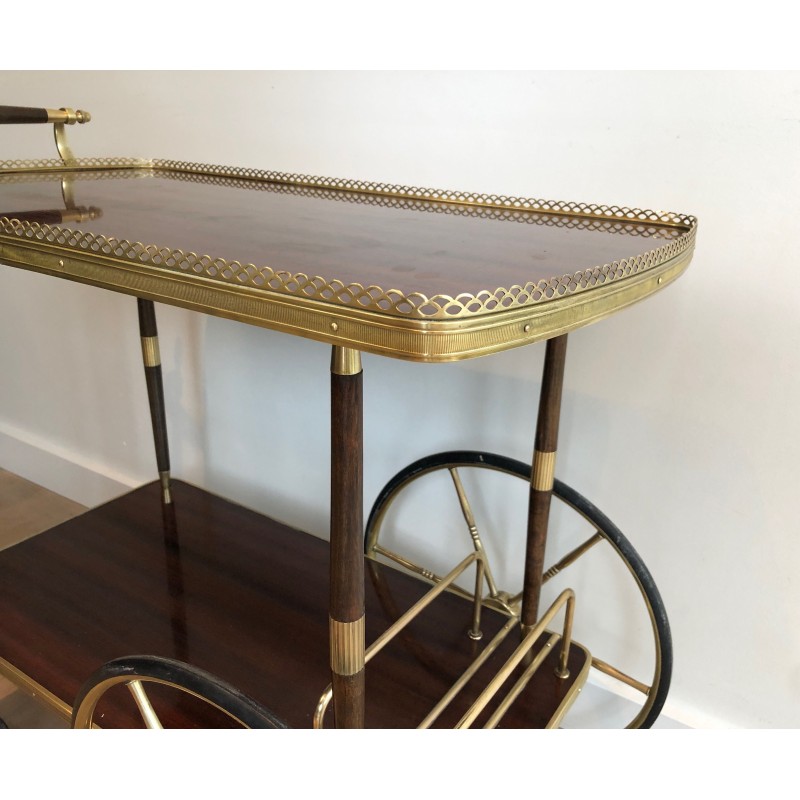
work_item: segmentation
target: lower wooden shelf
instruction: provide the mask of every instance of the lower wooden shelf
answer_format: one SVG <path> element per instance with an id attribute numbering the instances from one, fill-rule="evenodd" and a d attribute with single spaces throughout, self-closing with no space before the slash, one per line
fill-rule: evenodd
<path id="1" fill-rule="evenodd" d="M 186 661 L 222 678 L 271 709 L 291 727 L 310 727 L 318 698 L 330 680 L 328 653 L 328 543 L 184 483 L 174 480 L 172 514 L 163 510 L 156 481 L 0 553 L 0 666 L 12 679 L 32 687 L 63 712 L 70 708 L 84 680 L 103 663 L 125 655 L 152 654 Z M 466 635 L 472 620 L 472 604 L 447 591 L 367 665 L 367 726 L 373 728 L 415 728 L 508 618 L 486 608 L 483 615 L 484 640 L 475 643 Z M 367 561 L 366 638 L 368 644 L 428 590 L 428 585 L 386 566 Z M 556 678 L 553 651 L 504 718 L 500 727 L 543 727 L 563 701 L 575 680 Z M 186 695 L 172 696 L 156 687 L 148 691 L 166 727 L 226 727 L 227 718 Z M 436 723 L 451 728 L 520 640 L 512 634 Z M 128 691 L 119 686 L 108 693 L 94 718 L 101 727 L 143 727 Z M 572 646 L 569 666 L 572 677 L 582 674 L 587 658 L 585 649 Z M 478 719 L 476 727 L 493 711 L 494 703 Z"/>

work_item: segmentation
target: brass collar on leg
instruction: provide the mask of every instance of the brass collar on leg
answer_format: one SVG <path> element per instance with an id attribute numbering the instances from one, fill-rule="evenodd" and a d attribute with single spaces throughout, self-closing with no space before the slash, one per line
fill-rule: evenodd
<path id="1" fill-rule="evenodd" d="M 335 345 L 332 349 L 331 368 L 331 372 L 334 374 L 347 376 L 359 374 L 362 370 L 360 351 Z"/>
<path id="2" fill-rule="evenodd" d="M 546 452 L 535 450 L 534 454 L 532 474 L 532 485 L 535 490 L 542 491 L 552 491 L 554 481 L 556 452 Z"/>
<path id="3" fill-rule="evenodd" d="M 162 499 L 165 504 L 172 504 L 171 487 L 171 480 L 170 471 L 158 472 L 162 490 Z"/>
<path id="4" fill-rule="evenodd" d="M 361 616 L 358 620 L 350 622 L 341 622 L 329 617 L 330 651 L 330 664 L 333 674 L 345 676 L 353 675 L 363 671 L 365 663 L 365 617 Z"/>
<path id="5" fill-rule="evenodd" d="M 146 337 L 141 337 L 141 341 L 144 365 L 146 367 L 153 367 L 160 366 L 161 362 L 160 354 L 159 341 L 157 336 L 148 336 Z"/>

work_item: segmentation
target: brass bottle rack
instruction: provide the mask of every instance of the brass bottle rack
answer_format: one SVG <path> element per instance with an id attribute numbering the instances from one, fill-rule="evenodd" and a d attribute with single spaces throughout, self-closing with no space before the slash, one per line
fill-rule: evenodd
<path id="1" fill-rule="evenodd" d="M 498 669 L 479 696 L 463 714 L 455 728 L 469 728 L 499 693 L 514 671 L 525 660 L 528 664 L 483 727 L 488 729 L 497 727 L 511 705 L 526 687 L 551 651 L 560 643 L 558 665 L 555 670 L 557 677 L 565 681 L 573 677 L 570 688 L 545 727 L 556 728 L 585 683 L 591 658 L 587 657 L 579 675 L 572 677 L 567 666 L 570 653 L 572 627 L 576 594 L 569 588 L 558 596 L 535 626 L 525 633 L 519 645 Z M 476 568 L 476 590 L 472 598 L 474 605 L 473 625 L 469 632 L 470 638 L 481 639 L 480 620 L 482 604 L 481 588 L 488 565 L 482 547 L 466 557 L 444 577 L 435 579 L 434 586 L 366 649 L 365 660 L 367 664 L 391 641 L 412 623 L 443 592 L 452 589 L 456 580 L 474 563 Z M 422 729 L 430 728 L 466 685 L 487 662 L 510 633 L 521 626 L 518 613 L 512 616 L 418 726 Z M 332 697 L 332 687 L 330 684 L 322 694 L 315 710 L 313 725 L 316 729 L 324 728 L 324 718 Z M 562 634 L 549 633 L 548 637 L 534 654 L 534 649 L 547 628 L 562 608 L 566 609 Z"/>

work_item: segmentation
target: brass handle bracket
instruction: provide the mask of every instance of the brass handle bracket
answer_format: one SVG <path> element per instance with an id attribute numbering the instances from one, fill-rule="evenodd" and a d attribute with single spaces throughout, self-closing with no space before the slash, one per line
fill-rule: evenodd
<path id="1" fill-rule="evenodd" d="M 76 159 L 67 141 L 65 125 L 84 124 L 91 120 L 91 116 L 88 112 L 81 110 L 75 110 L 66 108 L 55 110 L 47 109 L 48 121 L 54 123 L 54 136 L 57 149 L 60 157 L 65 164 Z"/>

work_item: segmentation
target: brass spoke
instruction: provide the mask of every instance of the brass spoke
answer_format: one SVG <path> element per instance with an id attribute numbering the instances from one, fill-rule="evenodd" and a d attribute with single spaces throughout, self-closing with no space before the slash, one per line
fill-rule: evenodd
<path id="1" fill-rule="evenodd" d="M 650 692 L 651 688 L 645 684 L 631 677 L 612 666 L 601 660 L 594 657 L 592 659 L 592 666 L 607 675 L 616 679 L 637 690 L 647 696 Z"/>
<path id="2" fill-rule="evenodd" d="M 447 469 L 451 475 L 459 501 L 461 509 L 476 551 L 482 554 L 485 573 L 485 577 L 489 590 L 490 597 L 496 597 L 498 592 L 478 530 L 473 512 L 465 492 L 457 467 L 451 467 Z"/>
<path id="3" fill-rule="evenodd" d="M 127 683 L 128 688 L 133 696 L 138 708 L 147 728 L 152 729 L 162 729 L 163 727 L 148 697 L 140 680 L 134 680 Z"/>
<path id="4" fill-rule="evenodd" d="M 596 533 L 580 545 L 571 551 L 544 573 L 543 582 L 547 581 L 568 567 L 576 561 L 596 544 L 604 539 L 600 531 Z"/>
<path id="5" fill-rule="evenodd" d="M 446 579 L 427 569 L 420 566 L 398 554 L 377 544 L 373 549 L 374 555 L 381 555 L 388 559 L 393 561 L 406 569 L 436 584 Z M 456 585 L 450 585 L 449 591 L 470 601 L 474 599 L 474 594 Z"/>
<path id="6" fill-rule="evenodd" d="M 438 582 L 443 579 L 435 573 L 386 548 L 376 544 L 372 551 L 376 555 L 381 555 L 397 563 L 408 570 L 417 574 L 424 578 L 433 582 Z"/>

